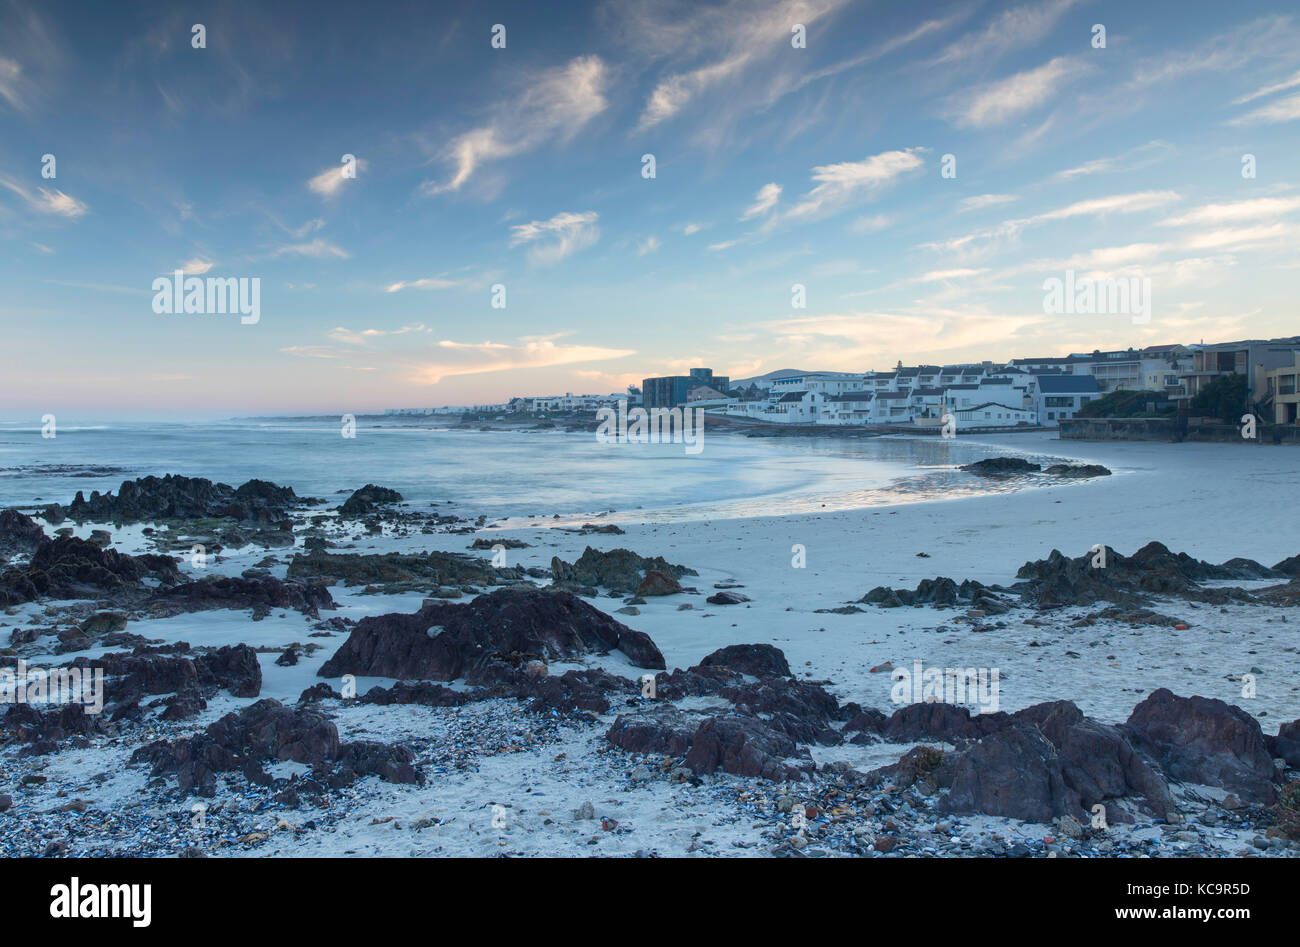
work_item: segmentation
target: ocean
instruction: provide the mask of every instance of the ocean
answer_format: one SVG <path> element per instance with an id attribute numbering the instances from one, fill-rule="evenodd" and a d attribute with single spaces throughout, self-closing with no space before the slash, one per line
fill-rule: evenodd
<path id="1" fill-rule="evenodd" d="M 506 520 L 543 516 L 567 522 L 613 513 L 620 522 L 700 521 L 848 509 L 1025 489 L 1026 480 L 1003 482 L 971 477 L 955 469 L 958 465 L 1008 452 L 1006 447 L 981 444 L 978 440 L 894 436 L 871 438 L 755 438 L 707 431 L 702 452 L 688 455 L 681 444 L 598 443 L 593 433 L 487 431 L 360 422 L 354 438 L 343 438 L 338 424 L 306 420 L 183 423 L 111 423 L 58 426 L 55 438 L 42 437 L 40 426 L 29 421 L 0 423 L 0 507 L 69 502 L 77 491 L 114 491 L 124 479 L 171 473 L 238 484 L 252 478 L 266 479 L 330 502 L 369 482 L 399 490 L 413 507 Z"/>

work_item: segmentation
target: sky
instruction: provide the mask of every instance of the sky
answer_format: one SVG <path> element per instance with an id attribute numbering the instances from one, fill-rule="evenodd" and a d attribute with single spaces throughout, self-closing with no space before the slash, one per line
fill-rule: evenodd
<path id="1" fill-rule="evenodd" d="M 515 395 L 602 393 L 700 365 L 738 379 L 782 368 L 849 371 L 1193 342 L 1296 335 L 1300 250 L 1300 9 L 1290 2 L 889 2 L 882 0 L 565 3 L 85 3 L 0 1 L 0 418 L 60 412 L 269 415 L 502 402 Z M 1077 276 L 1150 280 L 1150 316 L 1048 312 L 1044 280 Z M 257 321 L 228 313 L 158 312 L 154 280 L 185 277 L 259 280 Z"/>

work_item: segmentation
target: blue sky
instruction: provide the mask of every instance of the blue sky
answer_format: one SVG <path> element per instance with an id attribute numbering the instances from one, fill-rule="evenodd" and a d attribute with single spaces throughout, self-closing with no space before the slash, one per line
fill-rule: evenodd
<path id="1" fill-rule="evenodd" d="M 225 414 L 350 411 L 500 401 L 514 394 L 615 391 L 642 377 L 706 365 L 737 378 L 784 367 L 854 370 L 1165 343 L 1295 334 L 1300 252 L 1300 14 L 1290 2 L 882 2 L 518 4 L 104 4 L 0 2 L 0 320 L 6 353 L 0 381 L 0 416 L 66 411 Z M 151 282 L 179 267 L 194 275 L 261 279 L 261 321 L 243 326 L 237 315 L 155 314 Z M 1153 318 L 1045 314 L 1042 281 L 1063 273 L 1150 278 Z M 357 157 L 355 179 L 340 174 L 342 155 Z M 206 27 L 206 48 L 192 48 L 192 25 Z M 506 308 L 492 308 L 493 285 L 506 286 Z M 792 285 L 806 287 L 806 308 L 792 307 Z M 493 25 L 505 25 L 505 49 L 492 48 Z M 1094 23 L 1106 26 L 1106 48 L 1093 47 Z M 55 178 L 42 178 L 43 155 L 55 155 Z M 942 176 L 943 155 L 955 156 L 956 177 Z M 643 154 L 655 155 L 655 177 L 643 177 Z M 1244 154 L 1255 156 L 1256 176 L 1242 177 Z M 805 26 L 806 47 L 791 44 L 795 24 Z"/>

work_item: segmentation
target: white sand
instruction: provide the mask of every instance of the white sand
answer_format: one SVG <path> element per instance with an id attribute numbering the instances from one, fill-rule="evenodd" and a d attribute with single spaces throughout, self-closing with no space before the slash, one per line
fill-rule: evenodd
<path id="1" fill-rule="evenodd" d="M 784 650 L 797 674 L 821 681 L 839 698 L 891 711 L 889 675 L 868 670 L 882 664 L 998 668 L 1002 711 L 1065 697 L 1104 722 L 1122 722 L 1135 703 L 1158 687 L 1235 702 L 1259 718 L 1266 732 L 1300 716 L 1300 615 L 1276 608 L 1156 603 L 1156 610 L 1184 618 L 1190 629 L 1102 624 L 1073 630 L 1068 620 L 1093 608 L 1053 612 L 1039 628 L 1022 624 L 1033 613 L 1020 609 L 999 618 L 1007 627 L 973 634 L 959 609 L 865 607 L 862 615 L 815 614 L 859 598 L 876 585 L 913 588 L 920 579 L 941 576 L 1010 585 L 1019 566 L 1056 548 L 1073 557 L 1102 542 L 1128 555 L 1150 540 L 1215 563 L 1240 555 L 1269 565 L 1300 551 L 1300 515 L 1294 503 L 1298 452 L 1282 446 L 1061 442 L 1053 435 L 1023 434 L 981 439 L 1008 454 L 1066 456 L 1110 467 L 1114 476 L 1004 494 L 825 514 L 644 526 L 610 515 L 628 534 L 579 536 L 543 526 L 478 533 L 526 539 L 532 548 L 508 551 L 508 564 L 549 567 L 552 554 L 572 562 L 588 544 L 600 549 L 623 547 L 697 569 L 700 577 L 683 579 L 702 593 L 650 599 L 637 616 L 616 616 L 655 639 L 671 667 L 687 667 L 727 643 L 770 642 Z M 559 744 L 486 758 L 478 772 L 438 776 L 421 790 L 365 780 L 366 809 L 329 832 L 275 833 L 258 854 L 488 854 L 503 850 L 548 854 L 628 853 L 653 849 L 680 855 L 693 840 L 715 854 L 765 853 L 755 830 L 735 812 L 720 812 L 707 790 L 657 781 L 631 790 L 617 788 L 633 763 L 601 740 L 602 728 L 565 728 Z M 325 647 L 293 668 L 278 668 L 271 653 L 262 655 L 263 695 L 292 703 L 344 637 L 308 639 L 311 623 L 293 611 L 252 624 L 242 612 L 203 612 L 172 619 L 131 623 L 135 633 L 198 645 L 319 643 Z M 353 707 L 336 711 L 343 737 L 447 739 L 447 713 L 416 707 Z M 352 617 L 418 608 L 420 595 L 370 596 L 335 587 L 341 615 Z M 464 551 L 473 537 L 441 535 L 359 540 L 356 552 L 425 549 Z M 843 759 L 865 770 L 898 757 L 905 747 L 843 747 L 813 750 L 819 760 Z M 601 833 L 598 823 L 571 823 L 571 810 L 588 800 L 635 832 Z M 707 606 L 703 598 L 723 581 L 740 583 L 753 602 L 729 607 Z M 214 566 L 236 574 L 267 554 L 250 547 Z M 195 730 L 243 702 L 223 695 L 192 725 Z M 113 777 L 124 794 L 142 787 L 146 773 L 137 767 Z M 1244 700 L 1235 677 L 1257 668 L 1258 697 Z M 609 670 L 637 677 L 641 672 L 615 653 L 599 661 Z M 506 832 L 491 829 L 492 802 L 510 807 Z M 429 814 L 450 821 L 439 827 L 415 830 L 409 824 Z M 268 830 L 282 814 L 294 825 L 312 817 L 304 811 L 268 814 Z M 805 546 L 807 568 L 792 568 L 794 544 Z M 611 613 L 619 599 L 598 598 L 592 604 Z"/>

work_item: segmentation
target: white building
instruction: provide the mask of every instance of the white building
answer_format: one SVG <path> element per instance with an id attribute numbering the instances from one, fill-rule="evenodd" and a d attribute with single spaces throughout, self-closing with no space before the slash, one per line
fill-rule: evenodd
<path id="1" fill-rule="evenodd" d="M 864 425 L 872 423 L 872 403 L 875 397 L 874 391 L 855 391 L 829 396 L 823 407 L 819 423 L 826 424 L 851 424 Z"/>
<path id="2" fill-rule="evenodd" d="M 959 409 L 953 412 L 958 430 L 986 427 L 1006 427 L 1035 424 L 1036 416 L 1032 409 L 1010 406 L 991 402 Z"/>

